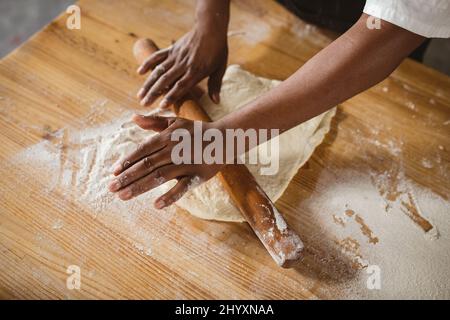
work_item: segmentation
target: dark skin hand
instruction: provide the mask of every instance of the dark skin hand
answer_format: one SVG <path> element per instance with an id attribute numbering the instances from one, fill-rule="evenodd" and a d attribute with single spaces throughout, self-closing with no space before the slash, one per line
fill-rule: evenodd
<path id="1" fill-rule="evenodd" d="M 110 183 L 109 188 L 111 192 L 117 192 L 120 199 L 125 200 L 129 200 L 166 182 L 173 179 L 177 179 L 178 183 L 170 190 L 165 194 L 156 200 L 155 205 L 158 209 L 168 206 L 175 202 L 192 186 L 192 187 L 203 181 L 207 181 L 219 171 L 223 165 L 213 165 L 205 166 L 201 164 L 197 165 L 173 164 L 171 158 L 171 151 L 178 141 L 171 141 L 171 133 L 178 128 L 187 129 L 193 136 L 193 128 L 194 122 L 190 120 L 173 117 L 147 116 L 135 115 L 132 120 L 143 129 L 156 131 L 160 133 L 139 146 L 136 151 L 126 157 L 114 170 L 115 179 Z M 209 124 L 204 122 L 203 127 L 205 131 L 209 128 Z M 192 144 L 191 150 L 195 150 Z M 200 165 L 203 169 L 199 170 Z"/>
<path id="2" fill-rule="evenodd" d="M 382 20 L 380 31 L 367 28 L 367 15 L 363 14 L 360 19 L 353 27 L 311 59 L 281 84 L 240 109 L 215 122 L 204 124 L 208 128 L 215 128 L 223 132 L 227 129 L 278 129 L 282 132 L 306 121 L 382 81 L 416 48 L 424 41 L 423 37 Z M 151 125 L 143 124 L 137 115 L 135 122 L 145 129 L 163 130 L 159 138 L 155 138 L 145 144 L 145 148 L 141 148 L 123 159 L 119 167 L 114 170 L 114 174 L 120 178 L 122 173 L 135 171 L 140 172 L 133 181 L 127 180 L 123 183 L 117 183 L 117 178 L 111 183 L 110 190 L 117 193 L 121 199 L 127 200 L 141 193 L 159 186 L 163 181 L 176 178 L 180 183 L 162 197 L 163 201 L 155 203 L 156 208 L 166 207 L 178 199 L 186 192 L 190 179 L 198 177 L 205 182 L 221 169 L 221 165 L 174 165 L 171 160 L 171 150 L 177 143 L 161 145 L 162 141 L 166 141 L 175 128 L 185 128 L 192 131 L 193 122 L 188 120 L 176 121 L 172 127 L 165 119 L 150 120 Z M 147 157 L 154 158 L 151 166 L 145 170 L 141 169 L 144 165 L 143 159 Z"/>
<path id="3" fill-rule="evenodd" d="M 170 47 L 160 50 L 151 55 L 138 69 L 138 73 L 142 75 L 153 69 L 137 95 L 143 106 L 151 105 L 159 96 L 166 92 L 165 97 L 161 102 L 160 107 L 164 109 L 184 98 L 187 92 L 202 80 L 208 77 L 208 92 L 212 101 L 219 103 L 222 78 L 226 69 L 228 53 L 227 38 L 227 29 L 229 17 L 229 0 L 213 1 L 200 0 L 197 9 L 197 18 L 194 28 Z"/>

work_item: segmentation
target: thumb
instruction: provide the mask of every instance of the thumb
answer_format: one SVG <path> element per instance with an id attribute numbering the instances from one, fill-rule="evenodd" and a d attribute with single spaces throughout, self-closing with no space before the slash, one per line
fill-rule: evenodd
<path id="1" fill-rule="evenodd" d="M 210 75 L 210 76 L 208 80 L 208 92 L 211 99 L 214 103 L 218 104 L 220 101 L 220 92 L 222 83 L 222 79 L 224 75 L 226 68 L 226 64 L 223 64 L 220 68 Z"/>
<path id="2" fill-rule="evenodd" d="M 160 132 L 164 130 L 172 124 L 176 119 L 175 117 L 165 117 L 153 115 L 146 116 L 144 115 L 134 115 L 132 119 L 137 125 L 143 129 L 147 130 L 151 130 L 155 131 Z"/>

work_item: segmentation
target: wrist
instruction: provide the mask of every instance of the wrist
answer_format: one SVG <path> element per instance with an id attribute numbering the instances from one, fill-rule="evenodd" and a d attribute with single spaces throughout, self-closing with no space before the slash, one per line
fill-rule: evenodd
<path id="1" fill-rule="evenodd" d="M 227 32 L 229 20 L 229 14 L 230 0 L 198 0 L 195 17 L 195 26 L 197 30 L 202 31 L 208 32 L 215 31 L 225 36 Z"/>

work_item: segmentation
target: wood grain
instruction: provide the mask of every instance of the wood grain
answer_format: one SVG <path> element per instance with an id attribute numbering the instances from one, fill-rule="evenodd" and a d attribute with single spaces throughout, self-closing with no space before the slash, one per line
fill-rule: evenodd
<path id="1" fill-rule="evenodd" d="M 314 211 L 302 204 L 305 199 L 314 199 L 326 187 L 320 179 L 323 175 L 338 176 L 342 171 L 352 170 L 365 174 L 391 172 L 390 190 L 379 190 L 382 195 L 396 197 L 395 173 L 401 163 L 407 178 L 448 200 L 449 194 L 450 78 L 408 59 L 383 83 L 351 99 L 340 106 L 327 138 L 293 180 L 284 196 L 276 203 L 292 227 L 301 235 L 305 245 L 305 261 L 295 270 L 279 270 L 247 225 L 202 221 L 180 211 L 161 214 L 150 206 L 123 216 L 110 213 L 95 215 L 90 208 L 59 187 L 49 188 L 50 176 L 30 162 L 18 165 L 16 160 L 25 149 L 50 137 L 57 130 L 68 126 L 81 129 L 88 123 L 95 124 L 105 123 L 119 116 L 126 110 L 141 110 L 134 96 L 142 81 L 135 73 L 136 66 L 130 49 L 137 37 L 149 37 L 162 46 L 168 45 L 189 29 L 193 21 L 193 1 L 96 0 L 80 2 L 82 13 L 82 30 L 67 30 L 64 14 L 0 62 L 0 205 L 0 298 L 195 298 L 300 299 L 340 297 L 339 286 L 355 276 L 355 266 L 340 252 L 328 246 Z M 233 2 L 230 30 L 245 33 L 230 37 L 230 63 L 237 63 L 255 74 L 283 80 L 330 42 L 334 36 L 321 30 L 309 28 L 273 1 L 242 0 Z M 66 284 L 68 265 L 79 265 L 82 271 L 81 290 L 67 290 Z M 393 139 L 400 142 L 402 160 L 386 146 Z M 424 168 L 422 161 L 431 155 L 439 155 L 440 164 Z M 107 101 L 103 109 L 91 115 L 98 101 Z M 150 255 L 135 244 L 153 248 Z M 62 227 L 55 228 L 56 221 L 63 221 Z"/>

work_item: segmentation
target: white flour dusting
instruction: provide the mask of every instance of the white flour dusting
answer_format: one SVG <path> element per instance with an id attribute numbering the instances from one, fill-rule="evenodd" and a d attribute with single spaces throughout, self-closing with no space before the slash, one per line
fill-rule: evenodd
<path id="1" fill-rule="evenodd" d="M 63 184 L 67 186 L 74 186 L 78 194 L 78 198 L 88 204 L 96 213 L 100 213 L 113 206 L 119 206 L 125 203 L 117 198 L 117 196 L 108 190 L 108 185 L 113 178 L 112 171 L 119 160 L 126 155 L 137 149 L 138 145 L 142 143 L 155 134 L 154 132 L 143 130 L 131 121 L 132 113 L 127 113 L 109 124 L 98 127 L 90 128 L 80 131 L 73 131 L 68 134 L 67 143 L 70 145 L 71 159 L 76 159 L 75 167 L 79 170 L 71 170 L 70 164 L 66 164 Z M 160 189 L 140 196 L 139 200 L 151 205 L 158 195 L 162 193 Z"/>
<path id="2" fill-rule="evenodd" d="M 43 141 L 26 149 L 14 157 L 11 162 L 19 168 L 33 162 L 33 168 L 39 175 L 38 179 L 48 182 L 43 191 L 45 193 L 51 193 L 55 190 L 61 190 L 67 200 L 74 200 L 89 208 L 89 212 L 96 216 L 101 215 L 106 219 L 113 219 L 133 231 L 134 235 L 132 246 L 139 252 L 148 256 L 152 256 L 152 244 L 161 240 L 148 233 L 144 230 L 136 226 L 141 212 L 148 211 L 157 197 L 175 183 L 169 182 L 159 188 L 146 193 L 137 198 L 126 202 L 122 201 L 108 190 L 108 185 L 113 177 L 112 172 L 115 162 L 125 155 L 135 150 L 140 143 L 154 134 L 140 128 L 131 121 L 133 113 L 126 112 L 110 124 L 79 130 L 72 128 L 64 128 L 51 134 Z M 56 231 L 64 227 L 64 222 L 61 218 L 51 222 L 51 228 Z M 174 212 L 173 208 L 161 211 L 167 219 L 171 216 L 167 212 Z M 94 109 L 92 115 L 87 118 L 95 121 Z"/>
<path id="3" fill-rule="evenodd" d="M 57 230 L 62 228 L 64 224 L 64 223 L 61 219 L 57 219 L 52 226 L 52 229 Z"/>
<path id="4" fill-rule="evenodd" d="M 276 225 L 279 230 L 279 231 L 283 233 L 287 228 L 287 225 L 285 221 L 279 212 L 274 205 L 272 208 L 275 218 Z"/>
<path id="5" fill-rule="evenodd" d="M 333 242 L 353 263 L 353 268 L 360 270 L 358 276 L 346 284 L 345 295 L 350 298 L 424 298 L 450 298 L 450 285 L 448 269 L 450 262 L 450 253 L 448 249 L 450 244 L 450 203 L 429 191 L 419 187 L 402 175 L 396 190 L 402 190 L 394 199 L 380 187 L 388 188 L 390 182 L 382 177 L 374 179 L 356 172 L 339 172 L 338 178 L 325 174 L 320 177 L 318 184 L 327 185 L 324 192 L 316 193 L 303 203 L 323 228 L 323 232 L 330 234 Z M 375 265 L 381 269 L 381 289 L 369 290 L 366 285 L 369 267 Z M 423 223 L 419 224 L 412 212 L 426 220 L 429 224 Z"/>

